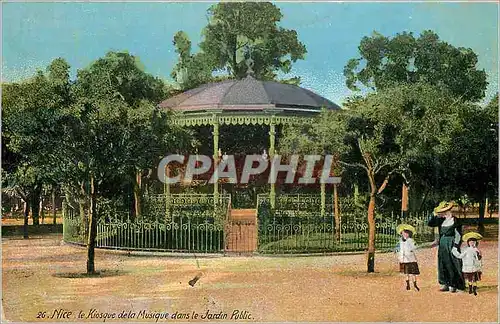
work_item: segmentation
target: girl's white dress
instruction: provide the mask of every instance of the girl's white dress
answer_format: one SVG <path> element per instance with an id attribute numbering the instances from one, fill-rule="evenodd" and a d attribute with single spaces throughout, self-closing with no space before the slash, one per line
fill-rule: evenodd
<path id="1" fill-rule="evenodd" d="M 460 254 L 455 246 L 452 250 L 452 254 L 456 257 L 462 259 L 462 273 L 473 273 L 482 272 L 482 262 L 479 257 L 478 248 L 468 246 L 463 249 Z"/>
<path id="2" fill-rule="evenodd" d="M 414 240 L 411 238 L 405 239 L 407 240 L 400 239 L 399 244 L 399 256 L 400 272 L 404 274 L 411 274 L 416 275 L 420 274 L 416 256 L 415 254 L 416 246 Z"/>
<path id="3" fill-rule="evenodd" d="M 402 263 L 410 263 L 417 262 L 416 256 L 415 254 L 416 246 L 414 240 L 411 238 L 409 238 L 404 241 L 400 238 L 399 245 L 399 262 Z"/>

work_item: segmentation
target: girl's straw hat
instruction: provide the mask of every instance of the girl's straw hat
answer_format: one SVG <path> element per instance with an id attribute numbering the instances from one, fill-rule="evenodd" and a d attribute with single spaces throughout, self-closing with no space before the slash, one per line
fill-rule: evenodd
<path id="1" fill-rule="evenodd" d="M 440 213 L 448 211 L 452 209 L 454 205 L 454 202 L 450 201 L 451 202 L 443 201 L 434 209 L 435 214 L 436 213 Z"/>
<path id="2" fill-rule="evenodd" d="M 468 232 L 462 236 L 462 240 L 465 242 L 466 242 L 470 239 L 482 240 L 480 239 L 484 238 L 479 233 L 473 232 Z"/>
<path id="3" fill-rule="evenodd" d="M 416 234 L 416 230 L 413 226 L 406 224 L 401 224 L 397 226 L 396 230 L 399 234 L 403 231 L 406 230 L 410 231 L 414 234 Z"/>

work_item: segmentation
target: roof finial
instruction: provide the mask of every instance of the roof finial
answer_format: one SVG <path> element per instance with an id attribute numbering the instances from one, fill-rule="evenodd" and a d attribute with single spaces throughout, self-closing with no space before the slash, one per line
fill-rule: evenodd
<path id="1" fill-rule="evenodd" d="M 254 76 L 254 72 L 252 68 L 254 64 L 254 62 L 252 58 L 252 49 L 248 44 L 246 45 L 245 46 L 245 58 L 246 56 L 245 62 L 247 66 L 247 70 L 246 72 L 247 76 Z"/>

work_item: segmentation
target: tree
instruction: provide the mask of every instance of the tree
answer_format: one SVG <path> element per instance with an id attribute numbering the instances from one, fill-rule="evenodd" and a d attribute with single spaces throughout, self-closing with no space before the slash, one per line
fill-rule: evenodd
<path id="1" fill-rule="evenodd" d="M 455 47 L 439 39 L 438 35 L 428 30 L 423 32 L 416 38 L 413 33 L 403 32 L 391 38 L 375 32 L 369 37 L 363 37 L 358 48 L 360 57 L 349 60 L 344 69 L 347 86 L 352 90 L 360 90 L 359 86 L 361 85 L 372 90 L 384 90 L 402 84 L 426 83 L 447 90 L 460 101 L 477 101 L 484 97 L 487 84 L 485 71 L 477 68 L 477 55 L 469 48 Z M 419 185 L 418 183 L 412 183 L 412 170 L 407 169 L 402 173 L 403 185 L 402 214 L 408 209 L 408 191 L 410 186 Z M 426 168 L 418 165 L 419 170 Z"/>
<path id="2" fill-rule="evenodd" d="M 178 31 L 174 37 L 173 43 L 179 56 L 179 60 L 174 67 L 170 75 L 176 80 L 182 90 L 186 90 L 191 89 L 208 82 L 212 80 L 212 73 L 213 67 L 207 59 L 208 57 L 203 53 L 191 54 L 191 42 L 187 34 L 182 31 Z"/>
<path id="3" fill-rule="evenodd" d="M 92 63 L 86 68 L 78 71 L 76 93 L 79 98 L 88 98 L 93 101 L 102 100 L 109 100 L 116 98 L 125 102 L 128 106 L 133 107 L 144 99 L 157 103 L 165 99 L 167 94 L 165 84 L 158 78 L 152 76 L 144 71 L 144 67 L 139 58 L 126 52 L 115 52 L 111 51 L 101 58 Z"/>
<path id="4" fill-rule="evenodd" d="M 443 154 L 451 145 L 451 130 L 456 122 L 456 117 L 451 111 L 451 107 L 456 104 L 451 96 L 437 88 L 422 84 L 414 85 L 405 85 L 377 92 L 350 102 L 346 110 L 338 112 L 324 112 L 315 120 L 289 126 L 282 141 L 296 153 L 314 149 L 322 143 L 328 143 L 325 152 L 340 155 L 340 164 L 348 168 L 358 168 L 364 170 L 370 189 L 367 216 L 369 228 L 367 259 L 368 272 L 374 272 L 376 198 L 383 192 L 392 177 L 403 172 L 412 163 L 417 160 L 424 154 Z"/>
<path id="5" fill-rule="evenodd" d="M 7 172 L 13 176 L 27 173 L 16 168 L 32 170 L 28 187 L 25 181 L 26 177 L 17 177 L 16 183 L 22 183 L 25 192 L 24 197 L 29 197 L 32 211 L 33 223 L 39 225 L 39 203 L 43 184 L 54 186 L 61 180 L 59 157 L 61 156 L 59 148 L 64 139 L 61 125 L 64 117 L 64 110 L 71 101 L 69 75 L 69 66 L 63 59 L 57 58 L 47 67 L 47 74 L 40 71 L 33 77 L 23 82 L 3 85 L 2 105 L 4 109 L 4 130 L 2 134 L 8 155 L 16 157 L 16 161 L 7 165 Z"/>
<path id="6" fill-rule="evenodd" d="M 149 102 L 153 105 L 164 99 L 167 95 L 166 88 L 162 81 L 146 73 L 138 58 L 125 52 L 109 52 L 104 57 L 97 60 L 85 69 L 78 71 L 75 89 L 80 104 L 97 112 L 103 106 L 117 104 L 116 109 L 122 113 L 119 125 L 126 126 L 132 126 L 127 120 L 130 111 L 139 110 L 145 106 L 145 102 Z M 134 170 L 127 170 L 133 172 L 131 182 L 135 184 L 135 215 L 139 212 L 140 196 L 141 170 L 137 164 Z M 146 147 L 151 147 L 155 142 L 151 140 L 140 143 Z M 133 155 L 138 156 L 137 150 L 130 152 L 129 156 Z M 134 136 L 142 136 L 142 132 L 135 132 Z M 131 163 L 124 163 L 125 166 Z M 125 135 L 130 133 L 121 133 Z"/>
<path id="7" fill-rule="evenodd" d="M 251 57 L 253 64 L 252 68 L 256 78 L 264 80 L 276 80 L 278 73 L 289 73 L 293 63 L 299 59 L 303 59 L 307 51 L 304 44 L 299 41 L 296 31 L 277 26 L 283 17 L 279 8 L 269 2 L 223 2 L 212 6 L 208 10 L 209 23 L 202 31 L 203 39 L 199 46 L 201 50 L 198 54 L 191 54 L 191 43 L 187 35 L 181 31 L 174 36 L 174 44 L 179 55 L 179 60 L 172 73 L 173 78 L 181 79 L 183 91 L 212 79 L 212 72 L 227 73 L 223 78 L 242 78 L 246 76 L 248 68 L 247 60 Z M 293 78 L 283 82 L 297 84 L 301 80 Z"/>
<path id="8" fill-rule="evenodd" d="M 417 83 L 413 85 L 405 85 L 388 89 L 369 96 L 358 104 L 359 112 L 354 113 L 355 118 L 350 120 L 354 132 L 351 131 L 353 143 L 358 146 L 370 185 L 370 199 L 368 211 L 369 234 L 368 251 L 368 272 L 374 271 L 375 226 L 374 216 L 376 197 L 384 190 L 392 175 L 398 174 L 403 175 L 422 159 L 432 156 L 441 155 L 448 151 L 453 145 L 452 137 L 452 130 L 457 127 L 458 121 L 457 114 L 453 111 L 464 104 L 445 91 L 429 85 Z M 364 131 L 360 125 L 364 125 Z M 351 162 L 345 165 L 353 165 Z"/>
<path id="9" fill-rule="evenodd" d="M 37 170 L 25 163 L 18 166 L 10 172 L 2 171 L 2 192 L 12 197 L 20 197 L 24 202 L 24 215 L 23 238 L 28 239 L 29 237 L 28 226 L 30 202 L 32 201 L 31 195 L 33 195 L 33 188 L 36 182 L 36 176 Z"/>
<path id="10" fill-rule="evenodd" d="M 454 143 L 445 157 L 446 167 L 445 180 L 453 193 L 457 196 L 464 194 L 472 198 L 474 202 L 479 202 L 479 231 L 484 231 L 483 223 L 487 197 L 496 197 L 498 185 L 498 93 L 485 108 L 473 104 L 465 105 L 458 112 L 458 118 L 460 126 L 453 131 Z"/>
<path id="11" fill-rule="evenodd" d="M 141 212 L 142 178 L 147 171 L 154 168 L 165 153 L 190 144 L 190 134 L 171 124 L 169 113 L 158 110 L 155 104 L 166 97 L 165 86 L 161 81 L 152 77 L 142 69 L 138 58 L 125 53 L 110 52 L 83 70 L 78 71 L 75 86 L 76 102 L 72 107 L 67 126 L 68 131 L 65 151 L 70 158 L 67 179 L 72 181 L 74 187 L 83 189 L 84 183 L 88 183 L 89 193 L 82 189 L 82 194 L 90 196 L 90 208 L 88 242 L 87 273 L 95 272 L 94 257 L 95 242 L 97 231 L 97 197 L 117 198 L 121 193 L 117 188 L 128 186 L 134 187 L 134 211 L 136 218 Z"/>
<path id="12" fill-rule="evenodd" d="M 344 69 L 344 75 L 346 79 L 346 85 L 353 90 L 359 90 L 358 85 L 360 84 L 373 90 L 381 90 L 403 83 L 414 83 L 421 82 L 447 89 L 451 94 L 464 101 L 478 101 L 484 97 L 487 84 L 485 71 L 477 69 L 478 57 L 470 48 L 455 47 L 439 39 L 438 35 L 427 29 L 416 39 L 412 33 L 405 32 L 397 34 L 393 38 L 387 37 L 375 32 L 369 37 L 363 37 L 358 48 L 360 57 L 349 60 Z"/>

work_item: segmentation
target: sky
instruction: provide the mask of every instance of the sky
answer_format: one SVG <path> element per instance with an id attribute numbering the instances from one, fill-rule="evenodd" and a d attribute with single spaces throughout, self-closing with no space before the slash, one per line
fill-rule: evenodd
<path id="1" fill-rule="evenodd" d="M 212 2 L 126 2 L 88 3 L 54 2 L 36 3 L 2 2 L 2 81 L 15 82 L 31 76 L 39 69 L 44 69 L 54 58 L 63 57 L 70 64 L 73 78 L 78 70 L 84 68 L 110 50 L 126 50 L 133 55 L 138 56 L 148 72 L 163 79 L 170 79 L 170 73 L 177 60 L 172 41 L 174 34 L 181 29 L 187 32 L 194 46 L 200 42 L 202 28 L 207 24 L 206 11 Z M 362 2 L 275 2 L 284 16 L 280 25 L 297 31 L 299 40 L 305 44 L 308 52 L 305 59 L 294 63 L 291 76 L 300 76 L 302 80 L 301 86 L 311 90 L 339 104 L 352 93 L 345 85 L 343 69 L 348 60 L 359 56 L 357 48 L 362 37 L 369 36 L 374 30 L 390 37 L 405 30 L 416 34 L 429 29 L 437 33 L 441 39 L 457 47 L 471 48 L 478 55 L 479 67 L 487 72 L 489 85 L 485 102 L 498 91 L 498 17 L 498 3 L 488 3 L 402 2 L 398 3 Z"/>

